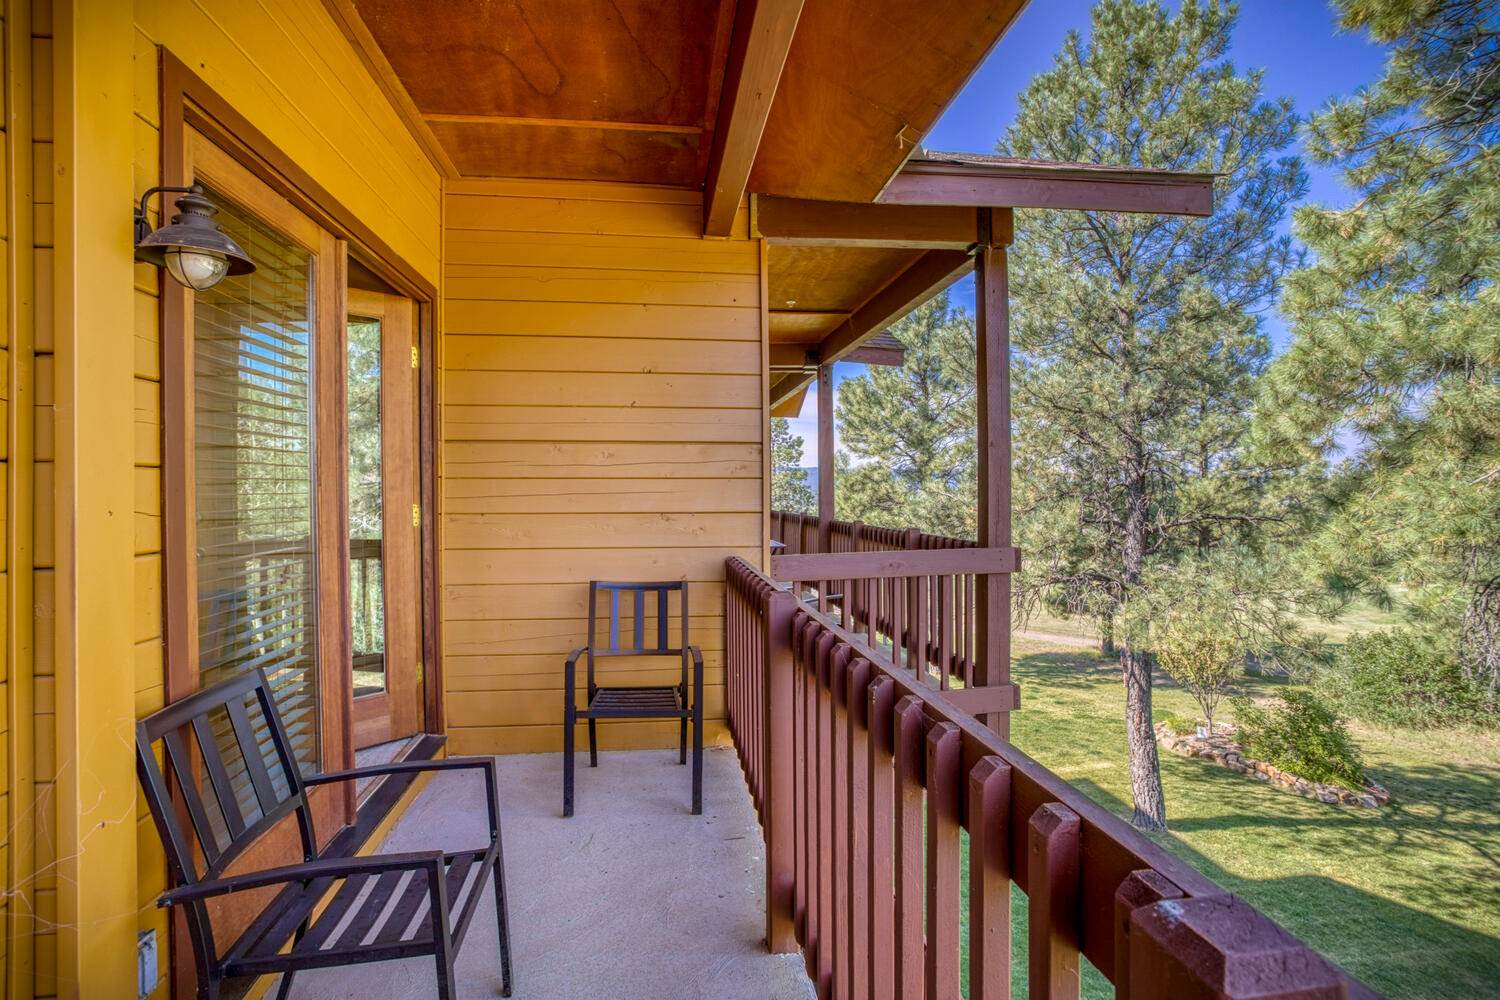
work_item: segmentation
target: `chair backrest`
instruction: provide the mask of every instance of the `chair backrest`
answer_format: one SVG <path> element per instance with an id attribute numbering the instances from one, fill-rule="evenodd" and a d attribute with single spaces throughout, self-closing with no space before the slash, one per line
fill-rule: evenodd
<path id="1" fill-rule="evenodd" d="M 589 597 L 588 649 L 591 656 L 639 656 L 684 654 L 688 644 L 689 617 L 687 583 L 679 580 L 662 582 L 626 583 L 590 581 Z M 671 615 L 668 594 L 679 593 L 680 639 L 676 646 L 669 646 L 669 623 Z M 608 600 L 608 624 L 607 643 L 596 642 L 600 599 Z M 628 644 L 622 637 L 623 595 L 631 595 L 631 624 Z M 648 596 L 655 594 L 654 616 L 647 613 Z M 654 618 L 649 628 L 647 622 Z"/>
<path id="2" fill-rule="evenodd" d="M 183 885 L 217 877 L 265 832 L 293 812 L 297 813 L 305 861 L 316 857 L 314 829 L 304 784 L 270 685 L 261 669 L 236 676 L 176 702 L 140 721 L 137 727 L 138 773 L 176 884 Z M 202 902 L 197 902 L 190 923 L 207 925 Z M 178 802 L 189 819 L 188 830 L 179 822 Z M 175 804 L 166 778 L 171 773 L 178 797 Z M 160 763 L 155 748 L 161 744 Z"/>

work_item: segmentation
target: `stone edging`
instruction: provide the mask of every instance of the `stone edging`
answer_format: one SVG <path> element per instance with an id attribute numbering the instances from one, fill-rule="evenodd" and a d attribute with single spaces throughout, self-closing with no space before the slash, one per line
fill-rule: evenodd
<path id="1" fill-rule="evenodd" d="M 1357 792 L 1340 786 L 1310 781 L 1279 769 L 1268 763 L 1246 757 L 1241 746 L 1235 742 L 1219 727 L 1208 737 L 1175 734 L 1164 722 L 1154 727 L 1157 740 L 1165 748 L 1180 755 L 1207 760 L 1220 766 L 1284 788 L 1297 794 L 1329 804 L 1339 803 L 1375 809 L 1389 803 L 1389 793 L 1382 786 L 1368 781 L 1364 790 Z"/>

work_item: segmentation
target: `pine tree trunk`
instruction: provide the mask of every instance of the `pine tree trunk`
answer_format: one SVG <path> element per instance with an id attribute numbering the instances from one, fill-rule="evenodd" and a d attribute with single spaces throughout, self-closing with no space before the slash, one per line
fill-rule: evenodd
<path id="1" fill-rule="evenodd" d="M 1150 660 L 1148 656 L 1127 646 L 1121 648 L 1120 657 L 1126 692 L 1126 723 L 1131 784 L 1134 809 L 1131 822 L 1144 830 L 1161 831 L 1166 829 L 1165 805 L 1160 776 L 1160 766 L 1152 722 L 1152 690 Z"/>
<path id="2" fill-rule="evenodd" d="M 1161 782 L 1159 761 L 1151 717 L 1152 679 L 1150 659 L 1143 651 L 1133 650 L 1128 642 L 1120 645 L 1120 659 L 1126 694 L 1126 723 L 1129 766 L 1134 810 L 1131 822 L 1145 830 L 1166 830 L 1164 797 Z M 1134 459 L 1127 467 L 1127 508 L 1122 541 L 1122 578 L 1126 588 L 1122 600 L 1128 603 L 1132 590 L 1140 585 L 1143 577 L 1147 538 L 1147 499 L 1144 450 L 1137 441 Z"/>

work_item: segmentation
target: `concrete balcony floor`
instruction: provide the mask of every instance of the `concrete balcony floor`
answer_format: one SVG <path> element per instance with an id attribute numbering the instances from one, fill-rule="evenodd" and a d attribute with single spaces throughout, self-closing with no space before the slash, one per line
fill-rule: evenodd
<path id="1" fill-rule="evenodd" d="M 734 751 L 720 748 L 705 751 L 704 815 L 690 815 L 690 768 L 676 766 L 676 751 L 602 752 L 598 770 L 587 767 L 587 753 L 578 755 L 575 817 L 561 819 L 561 756 L 556 754 L 497 757 L 516 998 L 726 998 L 804 1000 L 814 995 L 798 955 L 769 955 L 764 948 L 764 846 Z M 480 778 L 472 774 L 435 775 L 397 822 L 380 850 L 456 849 L 484 843 L 486 823 Z M 434 963 L 426 958 L 298 973 L 291 995 L 298 1000 L 421 998 L 435 996 Z M 500 983 L 494 907 L 488 890 L 458 955 L 459 996 L 465 998 L 496 997 Z"/>

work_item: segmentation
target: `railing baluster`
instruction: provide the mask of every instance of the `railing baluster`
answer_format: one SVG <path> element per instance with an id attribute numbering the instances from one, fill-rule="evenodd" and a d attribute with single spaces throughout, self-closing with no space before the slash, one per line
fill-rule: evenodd
<path id="1" fill-rule="evenodd" d="M 848 791 L 847 795 L 849 843 L 847 880 L 849 887 L 847 916 L 850 938 L 849 990 L 852 997 L 867 997 L 870 992 L 868 963 L 870 948 L 869 922 L 870 888 L 869 833 L 867 803 L 869 796 L 868 752 L 869 734 L 868 693 L 872 670 L 870 662 L 862 656 L 854 660 L 848 673 L 845 696 L 849 714 L 847 755 L 848 765 Z"/>
<path id="2" fill-rule="evenodd" d="M 763 648 L 763 712 L 763 739 L 767 761 L 760 781 L 779 794 L 765 797 L 769 819 L 765 826 L 768 912 L 767 946 L 774 953 L 796 952 L 795 913 L 796 906 L 795 839 L 796 796 L 793 791 L 796 759 L 794 727 L 795 715 L 794 669 L 791 646 L 795 599 L 783 591 L 771 590 L 765 612 L 765 644 Z"/>
<path id="3" fill-rule="evenodd" d="M 1121 883 L 1115 894 L 1114 945 L 1115 966 L 1113 979 L 1116 984 L 1116 1000 L 1131 1000 L 1130 955 L 1131 919 L 1133 912 L 1166 899 L 1182 898 L 1182 891 L 1162 875 L 1149 869 L 1135 871 Z"/>
<path id="4" fill-rule="evenodd" d="M 1028 889 L 1029 902 L 1028 959 L 1029 997 L 1033 1000 L 1078 1000 L 1080 987 L 1078 918 L 1076 903 L 1079 887 L 1080 820 L 1076 813 L 1059 803 L 1047 803 L 1037 808 L 1030 818 L 1028 834 Z"/>
<path id="5" fill-rule="evenodd" d="M 847 703 L 850 662 L 853 656 L 853 647 L 841 644 L 832 661 L 832 740 L 831 744 L 832 778 L 831 798 L 832 812 L 832 938 L 834 942 L 833 995 L 838 1000 L 849 997 L 851 969 L 849 914 L 849 736 L 850 722 Z"/>
<path id="6" fill-rule="evenodd" d="M 832 726 L 831 662 L 837 642 L 833 632 L 825 632 L 819 639 L 817 647 L 816 674 L 811 678 L 816 690 L 816 710 L 814 751 L 816 758 L 815 812 L 816 818 L 814 859 L 817 909 L 816 981 L 821 995 L 827 995 L 832 983 L 834 950 L 836 946 L 833 918 L 833 874 Z"/>
<path id="7" fill-rule="evenodd" d="M 895 938 L 893 869 L 894 745 L 894 706 L 895 684 L 889 677 L 881 675 L 872 680 L 867 697 L 867 712 L 870 725 L 867 762 L 869 796 L 868 813 L 870 887 L 869 927 L 871 940 L 869 974 L 872 996 L 879 1000 L 891 1000 L 895 995 L 895 964 L 899 941 Z"/>
<path id="8" fill-rule="evenodd" d="M 961 741 L 959 728 L 949 721 L 933 724 L 926 734 L 927 832 L 927 891 L 926 914 L 927 931 L 926 986 L 928 1000 L 944 1000 L 960 995 L 960 823 Z"/>
<path id="9" fill-rule="evenodd" d="M 924 904 L 923 839 L 924 717 L 921 700 L 907 694 L 897 705 L 895 712 L 896 813 L 895 818 L 896 863 L 895 882 L 896 979 L 901 1000 L 917 1000 L 924 996 L 924 953 L 923 908 Z"/>
<path id="10" fill-rule="evenodd" d="M 1009 1000 L 1011 993 L 1010 824 L 1011 767 L 996 756 L 982 757 L 970 771 L 968 788 L 969 864 L 969 1000 Z"/>

